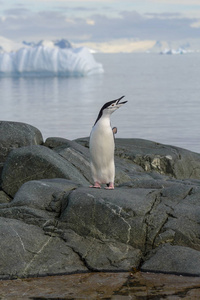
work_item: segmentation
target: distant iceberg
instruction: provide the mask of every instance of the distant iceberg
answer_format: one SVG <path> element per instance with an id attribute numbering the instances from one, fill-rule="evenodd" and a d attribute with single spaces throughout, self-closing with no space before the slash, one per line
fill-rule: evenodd
<path id="1" fill-rule="evenodd" d="M 98 74 L 103 72 L 102 64 L 96 62 L 93 56 L 90 52 L 88 48 L 84 47 L 76 48 L 72 48 L 70 47 L 66 48 L 58 47 L 53 45 L 51 46 L 38 45 L 34 46 L 24 47 L 14 52 L 0 52 L 0 76 L 61 76 L 65 77 L 76 76 L 84 76 L 89 75 Z"/>
<path id="2" fill-rule="evenodd" d="M 160 52 L 160 54 L 165 54 L 169 55 L 178 54 L 186 54 L 187 52 L 185 49 L 181 48 L 180 48 L 176 50 L 174 49 L 166 49 Z"/>

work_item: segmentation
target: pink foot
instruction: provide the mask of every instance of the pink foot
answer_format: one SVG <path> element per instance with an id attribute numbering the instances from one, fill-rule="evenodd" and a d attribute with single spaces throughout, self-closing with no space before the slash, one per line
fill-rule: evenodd
<path id="1" fill-rule="evenodd" d="M 114 189 L 114 183 L 110 182 L 109 185 L 110 186 L 105 187 L 105 189 L 112 190 Z"/>
<path id="2" fill-rule="evenodd" d="M 94 185 L 91 185 L 90 188 L 101 188 L 101 185 L 97 182 L 95 182 Z"/>

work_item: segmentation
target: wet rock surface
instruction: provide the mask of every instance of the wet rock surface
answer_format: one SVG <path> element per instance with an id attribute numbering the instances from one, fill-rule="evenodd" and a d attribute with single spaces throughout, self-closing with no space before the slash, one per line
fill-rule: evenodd
<path id="1" fill-rule="evenodd" d="M 163 145 L 149 141 L 134 139 L 116 139 L 116 190 L 94 189 L 88 188 L 92 182 L 89 164 L 88 138 L 71 141 L 59 138 L 48 138 L 44 144 L 40 145 L 30 143 L 19 147 L 11 147 L 8 142 L 7 154 L 3 167 L 1 179 L 0 202 L 0 223 L 1 239 L 0 248 L 2 256 L 0 267 L 0 279 L 8 279 L 86 272 L 104 271 L 109 272 L 137 270 L 185 275 L 200 276 L 200 154 L 175 147 Z"/>
<path id="2" fill-rule="evenodd" d="M 133 299 L 199 299 L 200 291 L 200 278 L 196 277 L 190 277 L 170 275 L 163 274 L 143 273 L 138 272 L 134 274 L 130 273 L 99 273 L 93 273 L 55 276 L 40 278 L 19 279 L 11 281 L 0 281 L 0 296 L 3 299 L 81 299 L 106 299 L 117 300 L 126 299 L 124 300 Z"/>

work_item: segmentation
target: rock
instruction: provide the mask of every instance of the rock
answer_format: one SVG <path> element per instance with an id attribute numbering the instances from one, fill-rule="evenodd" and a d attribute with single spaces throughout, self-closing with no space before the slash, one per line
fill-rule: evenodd
<path id="1" fill-rule="evenodd" d="M 81 258 L 84 262 L 87 267 L 89 271 L 128 271 L 132 268 L 137 268 L 140 262 L 142 253 L 139 249 L 135 249 L 132 247 L 123 243 L 118 242 L 114 241 L 107 241 L 105 242 L 94 237 L 83 237 L 68 229 L 63 236 L 64 240 L 66 240 L 67 245 L 75 251 Z"/>
<path id="2" fill-rule="evenodd" d="M 60 221 L 64 222 L 63 227 L 74 231 L 78 234 L 85 237 L 94 237 L 103 241 L 117 241 L 122 243 L 131 245 L 132 247 L 144 250 L 146 239 L 146 224 L 144 221 L 145 216 L 151 209 L 152 205 L 153 205 L 157 195 L 156 191 L 145 189 L 135 190 L 133 194 L 130 189 L 117 189 L 110 193 L 110 191 L 84 188 L 79 188 L 71 193 L 68 198 L 68 204 L 65 210 L 61 214 Z"/>
<path id="3" fill-rule="evenodd" d="M 79 270 L 85 271 L 86 269 L 77 254 L 74 253 L 62 240 L 44 235 L 43 230 L 36 226 L 25 224 L 24 222 L 17 220 L 13 220 L 6 218 L 0 218 L 0 227 L 1 241 L 0 248 L 1 254 L 0 277 L 4 279 L 10 279 L 18 277 L 36 276 L 49 274 L 75 272 Z"/>
<path id="4" fill-rule="evenodd" d="M 171 182 L 165 187 L 158 187 L 152 190 L 146 187 L 134 189 L 127 187 L 117 188 L 113 191 L 84 188 L 64 179 L 52 179 L 27 182 L 22 186 L 11 203 L 0 206 L 0 219 L 3 217 L 20 220 L 27 224 L 36 225 L 43 229 L 43 234 L 51 237 L 56 239 L 71 249 L 81 260 L 87 270 L 94 271 L 122 271 L 138 268 L 144 259 L 142 267 L 146 268 L 146 262 L 153 260 L 159 249 L 169 243 L 174 247 L 186 247 L 199 253 L 196 249 L 199 244 L 198 234 L 199 230 L 198 225 L 199 220 L 194 218 L 199 215 L 192 208 L 185 221 L 185 225 L 181 220 L 188 210 L 185 206 L 191 204 L 191 207 L 197 205 L 199 188 L 188 184 Z M 181 264 L 177 272 L 181 274 L 185 272 Z M 191 268 L 187 274 L 196 275 L 196 271 Z M 175 272 L 168 266 L 168 272 Z M 188 228 L 188 222 L 191 218 L 191 223 Z M 196 227 L 192 224 L 197 222 Z M 162 265 L 160 270 L 164 270 Z M 196 241 L 194 238 L 196 233 Z"/>
<path id="5" fill-rule="evenodd" d="M 5 163 L 2 174 L 2 189 L 9 195 L 13 197 L 23 183 L 32 180 L 52 178 L 63 178 L 73 180 L 78 183 L 88 185 L 90 184 L 88 182 L 79 171 L 67 161 L 53 151 L 43 146 L 30 146 L 28 147 L 24 147 L 17 149 L 12 150 L 9 155 Z"/>
<path id="6" fill-rule="evenodd" d="M 123 158 L 128 159 L 141 166 L 144 170 L 148 172 L 155 171 L 163 175 L 167 175 L 172 176 L 178 179 L 188 179 L 186 178 L 200 179 L 200 154 L 195 153 L 178 147 L 170 146 L 158 143 L 140 139 L 116 139 L 116 155 Z"/>
<path id="7" fill-rule="evenodd" d="M 35 225 L 40 227 L 43 228 L 44 224 L 48 224 L 52 219 L 53 221 L 55 217 L 55 213 L 50 212 L 29 207 L 25 206 L 19 206 L 1 205 L 0 210 L 0 217 L 11 219 L 16 219 L 21 221 L 27 224 Z M 54 235 L 58 235 L 56 229 L 53 231 L 56 232 Z M 54 223 L 56 222 L 52 222 L 50 223 Z"/>
<path id="8" fill-rule="evenodd" d="M 68 146 L 68 145 L 71 141 L 67 139 L 58 137 L 50 137 L 46 139 L 44 145 L 45 146 L 51 149 L 63 146 L 66 146 L 64 147 Z"/>
<path id="9" fill-rule="evenodd" d="M 71 164 L 91 183 L 93 182 L 93 180 L 91 174 L 90 168 L 89 153 L 88 149 L 84 148 L 83 146 L 79 145 L 74 142 L 71 143 L 73 144 L 69 144 L 69 145 L 56 148 L 54 148 L 54 151 L 57 153 Z M 84 150 L 82 149 L 83 147 L 84 149 Z"/>
<path id="10" fill-rule="evenodd" d="M 39 145 L 43 143 L 43 140 L 41 132 L 36 128 L 30 125 L 23 123 L 16 122 L 0 121 L 0 170 L 1 170 L 6 159 L 9 153 L 12 149 L 19 148 L 24 146 Z"/>
<path id="11" fill-rule="evenodd" d="M 126 183 L 131 181 L 131 179 L 128 174 L 125 173 L 127 172 L 125 172 L 118 167 L 116 165 L 115 176 L 115 185 L 116 187 L 120 185 L 122 185 Z"/>
<path id="12" fill-rule="evenodd" d="M 74 141 L 79 144 L 87 148 L 89 148 L 89 137 L 84 137 L 86 138 L 79 138 L 75 140 Z"/>
<path id="13" fill-rule="evenodd" d="M 128 271 L 132 267 L 138 268 L 142 257 L 142 252 L 145 248 L 146 238 L 146 225 L 144 221 L 145 216 L 151 208 L 156 197 L 156 193 L 151 190 L 144 189 L 134 191 L 134 195 L 129 189 L 115 190 L 111 193 L 106 190 L 101 190 L 82 188 L 71 192 L 68 198 L 68 204 L 61 214 L 58 224 L 58 228 L 63 231 L 63 237 L 67 242 L 68 246 L 72 247 L 82 258 L 86 263 L 87 267 L 91 270 L 96 270 L 100 271 L 105 270 L 124 270 Z"/>
<path id="14" fill-rule="evenodd" d="M 8 203 L 12 200 L 11 199 L 5 192 L 1 191 L 0 192 L 0 204 L 4 203 Z"/>
<path id="15" fill-rule="evenodd" d="M 61 213 L 61 206 L 62 198 L 70 193 L 70 192 L 78 187 L 78 184 L 72 182 L 72 181 L 64 179 L 45 179 L 39 180 L 29 181 L 22 185 L 16 194 L 14 198 L 10 204 L 10 207 L 28 206 L 29 207 L 42 210 L 53 211 L 57 213 Z"/>
<path id="16" fill-rule="evenodd" d="M 69 140 L 62 138 L 50 137 L 52 138 L 47 138 L 47 139 L 44 144 L 44 146 L 51 148 L 49 149 L 54 149 L 58 152 L 59 152 L 66 149 L 66 148 L 70 148 L 75 150 L 75 151 L 80 153 L 86 157 L 88 160 L 89 158 L 89 149 L 79 144 L 74 141 Z"/>
<path id="17" fill-rule="evenodd" d="M 9 154 L 4 165 L 2 176 L 2 189 L 0 193 L 0 222 L 3 238 L 0 252 L 4 254 L 2 266 L 0 263 L 0 278 L 19 276 L 23 277 L 63 273 L 90 271 L 128 271 L 140 268 L 145 271 L 164 272 L 200 276 L 198 263 L 200 250 L 200 202 L 200 183 L 198 172 L 200 161 L 200 155 L 180 148 L 158 144 L 149 141 L 130 139 L 116 139 L 116 190 L 94 189 L 89 188 L 89 182 L 92 181 L 89 164 L 88 139 L 73 141 L 57 138 L 50 138 L 45 141 L 45 146 L 37 145 L 13 149 Z M 12 253 L 8 249 L 9 241 L 13 237 L 13 245 L 11 241 Z M 8 266 L 5 262 L 12 256 Z M 12 255 L 16 251 L 16 258 Z"/>
<path id="18" fill-rule="evenodd" d="M 151 258 L 144 263 L 141 269 L 142 271 L 161 272 L 177 274 L 189 275 L 193 274 L 195 276 L 200 276 L 200 252 L 190 248 L 186 247 L 172 245 L 166 244 L 161 247 Z"/>

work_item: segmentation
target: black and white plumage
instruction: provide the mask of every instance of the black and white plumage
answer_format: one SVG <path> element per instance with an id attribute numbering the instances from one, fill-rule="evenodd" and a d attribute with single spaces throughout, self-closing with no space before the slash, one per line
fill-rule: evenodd
<path id="1" fill-rule="evenodd" d="M 112 113 L 128 101 L 120 102 L 120 100 L 125 96 L 123 96 L 118 99 L 113 100 L 104 104 L 100 111 L 96 121 L 92 129 L 90 136 L 90 159 L 91 171 L 94 182 L 94 185 L 90 187 L 100 188 L 102 184 L 107 184 L 107 189 L 114 189 L 115 168 L 114 159 L 114 151 L 115 147 L 114 138 L 114 134 L 117 130 L 115 127 L 112 131 L 110 120 L 110 117 Z"/>

